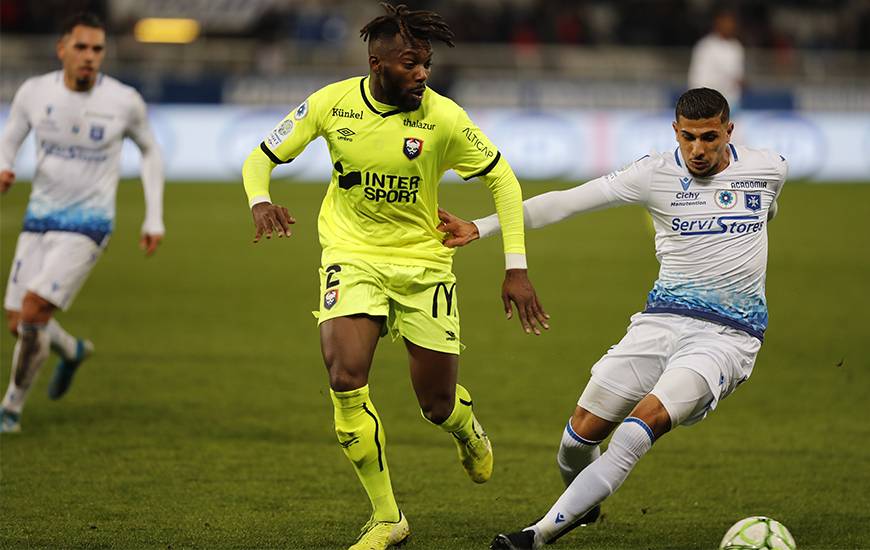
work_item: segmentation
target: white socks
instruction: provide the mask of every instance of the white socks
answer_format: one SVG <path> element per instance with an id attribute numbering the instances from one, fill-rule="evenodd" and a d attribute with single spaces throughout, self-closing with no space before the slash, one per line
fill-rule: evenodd
<path id="1" fill-rule="evenodd" d="M 609 496 L 621 485 L 640 458 L 651 448 L 653 441 L 652 431 L 642 420 L 629 416 L 615 431 L 607 450 L 600 457 L 578 473 L 570 485 L 550 510 L 533 528 L 536 533 L 536 543 L 549 541 L 593 507 Z"/>
<path id="2" fill-rule="evenodd" d="M 29 324 L 21 323 L 18 330 L 19 336 L 14 348 L 10 382 L 1 407 L 16 414 L 21 413 L 28 392 L 36 378 L 37 374 L 50 353 L 50 343 L 45 324 Z"/>
<path id="3" fill-rule="evenodd" d="M 580 472 L 600 456 L 600 441 L 590 441 L 578 435 L 573 429 L 570 418 L 563 433 L 557 457 L 557 463 L 564 483 L 567 488 Z"/>
<path id="4" fill-rule="evenodd" d="M 61 325 L 53 318 L 46 324 L 46 330 L 50 339 L 51 349 L 60 355 L 63 359 L 70 360 L 75 360 L 77 353 L 77 339 L 65 331 Z"/>

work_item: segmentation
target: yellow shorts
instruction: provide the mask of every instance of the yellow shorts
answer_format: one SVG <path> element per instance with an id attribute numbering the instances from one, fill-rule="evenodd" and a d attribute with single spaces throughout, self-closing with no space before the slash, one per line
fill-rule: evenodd
<path id="1" fill-rule="evenodd" d="M 319 324 L 329 319 L 357 314 L 386 317 L 385 334 L 388 330 L 394 340 L 403 337 L 417 345 L 432 350 L 459 355 L 461 349 L 458 301 L 455 276 L 448 270 L 438 270 L 430 268 L 365 262 L 360 259 L 320 267 L 320 301 L 319 312 L 314 312 Z"/>

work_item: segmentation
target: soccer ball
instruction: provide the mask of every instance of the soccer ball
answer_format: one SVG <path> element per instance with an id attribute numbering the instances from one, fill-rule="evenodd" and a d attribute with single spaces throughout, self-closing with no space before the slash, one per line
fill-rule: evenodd
<path id="1" fill-rule="evenodd" d="M 727 531 L 719 546 L 719 550 L 796 550 L 796 545 L 794 539 L 786 527 L 776 520 L 762 516 L 755 516 L 738 521 Z"/>

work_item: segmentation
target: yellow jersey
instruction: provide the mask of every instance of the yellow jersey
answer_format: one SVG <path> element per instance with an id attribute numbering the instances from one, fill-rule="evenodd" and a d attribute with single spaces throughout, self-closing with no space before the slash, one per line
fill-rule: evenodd
<path id="1" fill-rule="evenodd" d="M 251 154 L 242 173 L 249 201 L 268 200 L 269 173 L 278 164 L 292 162 L 314 138 L 322 137 L 326 140 L 333 165 L 331 180 L 319 214 L 318 227 L 324 265 L 355 258 L 374 262 L 450 269 L 454 250 L 442 245 L 443 234 L 437 230 L 438 185 L 445 171 L 452 169 L 466 180 L 481 176 L 492 190 L 503 229 L 506 254 L 525 254 L 520 186 L 508 164 L 497 149 L 455 102 L 427 88 L 419 109 L 406 113 L 372 98 L 368 77 L 357 77 L 326 86 L 316 92 L 283 119 Z"/>

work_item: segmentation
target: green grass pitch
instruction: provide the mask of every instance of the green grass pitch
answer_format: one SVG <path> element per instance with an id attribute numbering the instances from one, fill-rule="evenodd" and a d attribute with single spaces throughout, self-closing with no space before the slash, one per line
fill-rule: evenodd
<path id="1" fill-rule="evenodd" d="M 97 351 L 62 402 L 50 402 L 44 394 L 55 359 L 45 366 L 24 413 L 22 433 L 0 438 L 0 548 L 347 548 L 370 513 L 366 497 L 334 438 L 331 407 L 312 311 L 318 304 L 316 215 L 324 187 L 274 183 L 275 197 L 299 217 L 293 238 L 252 244 L 252 226 L 240 185 L 176 184 L 166 186 L 167 239 L 156 257 L 145 259 L 135 245 L 143 209 L 139 184 L 126 182 L 119 187 L 118 227 L 109 248 L 71 310 L 58 317 L 71 332 L 94 339 Z M 870 217 L 870 185 L 789 185 L 782 194 L 780 216 L 771 224 L 768 287 L 771 325 L 752 378 L 701 424 L 678 430 L 659 441 L 605 506 L 603 521 L 563 538 L 554 548 L 714 549 L 731 523 L 750 515 L 768 515 L 785 523 L 802 548 L 870 548 L 870 428 L 867 395 L 870 388 L 867 222 Z M 622 337 L 630 314 L 640 309 L 657 271 L 650 228 L 642 209 L 623 208 L 587 215 L 528 234 L 530 274 L 552 319 L 552 331 L 540 337 L 523 336 L 516 321 L 504 321 L 499 295 L 503 266 L 498 238 L 460 251 L 456 261 L 465 345 L 460 377 L 473 394 L 478 415 L 493 439 L 496 465 L 492 481 L 475 487 L 459 466 L 451 439 L 422 420 L 411 390 L 403 346 L 382 340 L 370 384 L 386 429 L 394 488 L 413 529 L 408 550 L 484 549 L 496 532 L 516 529 L 545 512 L 561 490 L 554 458 L 561 432 L 595 360 Z M 5 283 L 29 188 L 18 184 L 2 199 L 2 276 Z M 467 218 L 491 212 L 492 204 L 484 185 L 442 186 L 442 205 Z M 4 331 L 0 353 L 2 387 L 6 387 L 13 341 Z M 526 185 L 527 196 L 570 184 Z"/>

